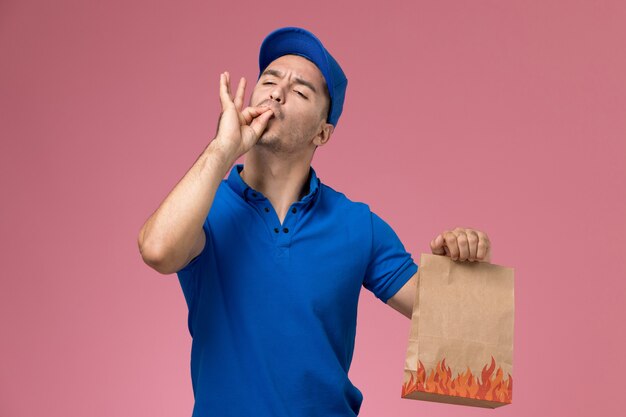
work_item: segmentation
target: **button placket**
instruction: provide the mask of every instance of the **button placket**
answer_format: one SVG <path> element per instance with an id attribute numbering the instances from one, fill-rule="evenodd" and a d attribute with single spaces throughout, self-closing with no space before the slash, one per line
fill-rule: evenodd
<path id="1" fill-rule="evenodd" d="M 291 241 L 295 224 L 300 215 L 301 210 L 304 203 L 303 201 L 293 203 L 286 215 L 282 226 L 277 214 L 270 205 L 269 200 L 260 193 L 250 188 L 248 190 L 249 197 L 249 201 L 261 215 L 277 244 L 281 247 L 286 247 L 290 246 Z"/>
<path id="2" fill-rule="evenodd" d="M 280 228 L 275 226 L 278 218 L 275 214 L 273 219 L 270 218 L 272 211 L 269 206 L 269 202 L 267 198 L 262 195 L 261 193 L 256 191 L 251 188 L 248 188 L 247 191 L 248 196 L 247 200 L 257 211 L 267 226 L 274 240 L 280 232 Z"/>

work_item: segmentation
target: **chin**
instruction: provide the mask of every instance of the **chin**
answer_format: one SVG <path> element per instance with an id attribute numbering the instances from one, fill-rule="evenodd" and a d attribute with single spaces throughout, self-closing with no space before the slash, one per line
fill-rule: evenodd
<path id="1" fill-rule="evenodd" d="M 277 142 L 281 141 L 280 140 L 277 136 L 272 133 L 266 131 L 260 136 L 260 137 L 258 141 L 257 140 L 257 144 L 267 144 Z"/>
<path id="2" fill-rule="evenodd" d="M 266 138 L 278 139 L 278 134 L 280 133 L 280 129 L 279 129 L 271 124 L 269 124 L 263 132 L 260 137 L 260 139 L 268 139 Z"/>

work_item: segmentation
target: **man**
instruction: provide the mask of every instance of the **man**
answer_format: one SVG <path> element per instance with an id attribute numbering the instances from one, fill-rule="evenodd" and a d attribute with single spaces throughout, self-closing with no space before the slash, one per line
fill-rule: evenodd
<path id="1" fill-rule="evenodd" d="M 343 194 L 322 183 L 310 164 L 316 148 L 328 143 L 341 115 L 347 83 L 343 70 L 314 34 L 302 28 L 286 27 L 271 32 L 261 44 L 259 59 L 260 74 L 247 107 L 243 108 L 246 79 L 241 77 L 234 97 L 231 92 L 229 72 L 220 75 L 221 112 L 216 136 L 139 232 L 138 243 L 144 262 L 163 274 L 177 273 L 189 309 L 188 326 L 192 338 L 191 371 L 195 401 L 193 416 L 357 416 L 364 396 L 347 376 L 353 354 L 358 295 L 362 286 L 409 319 L 412 313 L 417 266 L 391 227 L 363 203 L 351 201 Z M 490 261 L 490 247 L 486 234 L 466 227 L 442 232 L 431 243 L 431 252 L 462 261 Z M 245 153 L 245 164 L 232 165 Z"/>

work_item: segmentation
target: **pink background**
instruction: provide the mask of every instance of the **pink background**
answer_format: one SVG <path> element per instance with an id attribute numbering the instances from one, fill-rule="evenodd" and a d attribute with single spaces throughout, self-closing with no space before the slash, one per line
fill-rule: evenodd
<path id="1" fill-rule="evenodd" d="M 622 1 L 466 1 L 354 3 L 331 1 L 296 4 L 289 2 L 57 1 L 3 0 L 0 5 L 0 156 L 2 273 L 0 291 L 0 416 L 191 416 L 190 339 L 186 326 L 186 305 L 175 275 L 161 276 L 142 262 L 136 243 L 138 231 L 214 135 L 219 112 L 218 85 L 221 70 L 249 79 L 247 98 L 256 79 L 258 46 L 267 32 L 284 25 L 304 26 L 318 35 L 342 65 L 350 78 L 344 112 L 330 143 L 317 151 L 313 164 L 321 180 L 356 201 L 364 201 L 392 225 L 417 262 L 436 234 L 460 225 L 487 231 L 493 245 L 493 263 L 515 268 L 516 288 L 514 403 L 494 411 L 399 398 L 410 322 L 364 289 L 360 300 L 356 347 L 349 378 L 365 393 L 360 416 L 617 415 L 623 411 L 626 222 L 626 4 Z"/>

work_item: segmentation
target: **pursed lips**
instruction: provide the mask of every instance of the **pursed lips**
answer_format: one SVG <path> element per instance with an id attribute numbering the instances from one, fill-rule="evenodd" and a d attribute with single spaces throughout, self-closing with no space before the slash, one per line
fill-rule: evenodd
<path id="1" fill-rule="evenodd" d="M 282 120 L 283 119 L 283 115 L 279 107 L 270 100 L 267 100 L 263 102 L 258 105 L 266 105 L 273 111 L 273 115 L 277 118 Z M 270 120 L 272 119 L 271 117 Z"/>

